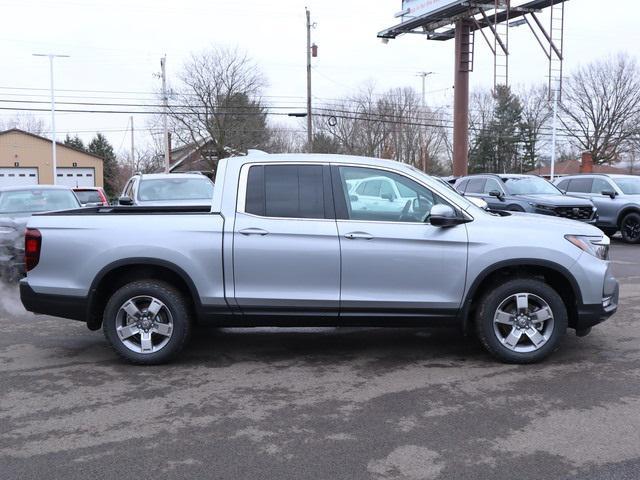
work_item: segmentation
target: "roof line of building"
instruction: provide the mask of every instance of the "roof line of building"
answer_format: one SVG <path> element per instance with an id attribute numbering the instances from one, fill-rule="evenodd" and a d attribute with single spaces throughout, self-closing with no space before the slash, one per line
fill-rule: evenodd
<path id="1" fill-rule="evenodd" d="M 19 133 L 28 135 L 35 138 L 49 142 L 52 142 L 52 140 L 48 138 L 17 128 L 11 128 L 11 129 L 0 131 L 0 136 L 5 134 L 12 133 Z M 79 148 L 64 144 L 63 142 L 56 141 L 56 145 L 75 151 L 79 153 L 83 153 L 87 155 L 92 156 L 101 160 L 104 161 L 104 158 L 98 155 Z"/>

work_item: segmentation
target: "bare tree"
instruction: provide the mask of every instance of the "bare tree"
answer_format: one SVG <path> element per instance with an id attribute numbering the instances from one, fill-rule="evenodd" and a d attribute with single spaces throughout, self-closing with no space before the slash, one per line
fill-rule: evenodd
<path id="1" fill-rule="evenodd" d="M 305 147 L 305 139 L 302 138 L 302 133 L 297 130 L 281 124 L 275 124 L 267 128 L 268 138 L 264 146 L 265 151 L 269 153 L 295 153 L 304 151 Z"/>
<path id="2" fill-rule="evenodd" d="M 15 128 L 38 135 L 43 135 L 47 127 L 44 121 L 31 115 L 20 113 L 13 117 L 4 121 L 0 120 L 0 131 L 8 130 Z"/>
<path id="3" fill-rule="evenodd" d="M 562 123 L 576 146 L 591 153 L 596 164 L 610 163 L 618 160 L 621 153 L 621 148 L 637 130 L 635 122 L 639 117 L 640 107 L 640 70 L 635 60 L 623 53 L 615 57 L 589 64 L 578 69 L 567 81 L 562 100 Z"/>
<path id="4" fill-rule="evenodd" d="M 255 63 L 244 53 L 237 49 L 214 47 L 207 51 L 193 56 L 185 63 L 180 73 L 178 85 L 170 93 L 170 117 L 172 130 L 179 141 L 185 144 L 191 143 L 202 146 L 210 141 L 218 159 L 230 156 L 230 151 L 245 151 L 251 148 L 260 148 L 265 144 L 267 137 L 266 111 L 260 99 L 261 93 L 266 84 L 265 78 Z"/>
<path id="5" fill-rule="evenodd" d="M 522 142 L 523 156 L 522 161 L 524 171 L 530 171 L 539 167 L 541 153 L 547 146 L 546 136 L 544 134 L 544 130 L 548 127 L 548 123 L 553 113 L 548 101 L 548 89 L 545 85 L 540 85 L 524 91 L 520 94 L 520 98 L 522 106 L 520 131 L 522 136 Z"/>
<path id="6" fill-rule="evenodd" d="M 315 130 L 322 141 L 323 151 L 337 151 L 341 153 L 394 159 L 427 171 L 440 173 L 443 169 L 440 156 L 446 156 L 446 132 L 444 119 L 437 113 L 423 106 L 420 95 L 412 89 L 402 88 L 390 90 L 380 95 L 375 93 L 373 85 L 368 85 L 356 94 L 334 102 L 329 107 L 325 107 L 315 119 Z"/>

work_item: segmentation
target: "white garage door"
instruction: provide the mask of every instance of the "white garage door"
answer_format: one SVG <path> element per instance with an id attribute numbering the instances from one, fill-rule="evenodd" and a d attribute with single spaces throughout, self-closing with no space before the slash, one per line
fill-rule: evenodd
<path id="1" fill-rule="evenodd" d="M 6 168 L 0 167 L 0 187 L 14 186 L 37 185 L 38 183 L 38 168 Z"/>
<path id="2" fill-rule="evenodd" d="M 95 173 L 93 168 L 57 168 L 57 184 L 72 187 L 72 188 L 79 187 L 95 187 Z"/>

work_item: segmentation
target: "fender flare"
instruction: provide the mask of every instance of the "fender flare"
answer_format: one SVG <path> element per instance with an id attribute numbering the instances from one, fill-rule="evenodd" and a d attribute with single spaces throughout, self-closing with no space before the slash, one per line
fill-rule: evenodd
<path id="1" fill-rule="evenodd" d="M 582 295 L 577 281 L 573 275 L 568 269 L 561 265 L 551 261 L 539 259 L 524 258 L 518 259 L 510 259 L 493 264 L 483 270 L 475 279 L 467 292 L 460 310 L 460 320 L 464 333 L 468 333 L 470 320 L 469 315 L 472 302 L 479 288 L 484 280 L 497 271 L 509 267 L 542 267 L 553 271 L 563 276 L 570 284 L 578 305 L 582 305 Z"/>
<path id="2" fill-rule="evenodd" d="M 160 259 L 144 257 L 133 257 L 118 260 L 108 264 L 102 268 L 94 278 L 92 282 L 88 295 L 87 310 L 87 323 L 90 329 L 99 328 L 102 318 L 95 319 L 91 314 L 95 305 L 95 299 L 98 287 L 105 277 L 116 269 L 127 266 L 143 266 L 160 267 L 169 270 L 180 277 L 187 286 L 191 296 L 198 316 L 202 310 L 202 303 L 197 289 L 193 281 L 187 273 L 180 267 L 170 262 Z"/>

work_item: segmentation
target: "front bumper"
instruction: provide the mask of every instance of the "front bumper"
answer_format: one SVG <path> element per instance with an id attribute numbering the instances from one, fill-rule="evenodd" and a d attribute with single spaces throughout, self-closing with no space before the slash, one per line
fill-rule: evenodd
<path id="1" fill-rule="evenodd" d="M 605 288 L 605 296 L 601 304 L 584 304 L 578 305 L 577 312 L 577 316 L 575 324 L 576 331 L 586 330 L 605 321 L 617 312 L 619 301 L 619 282 L 611 276 L 606 279 Z"/>

